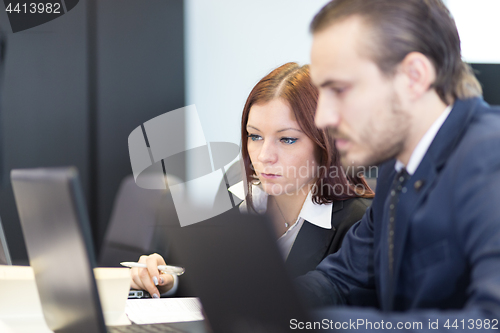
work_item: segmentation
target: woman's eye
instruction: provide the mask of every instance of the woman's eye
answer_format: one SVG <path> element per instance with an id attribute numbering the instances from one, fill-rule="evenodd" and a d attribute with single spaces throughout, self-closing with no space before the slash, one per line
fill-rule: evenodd
<path id="1" fill-rule="evenodd" d="M 343 93 L 346 89 L 347 88 L 335 87 L 331 89 L 335 92 L 335 93 L 339 95 Z"/>
<path id="2" fill-rule="evenodd" d="M 257 141 L 262 139 L 261 136 L 253 134 L 248 134 L 247 137 L 251 139 L 253 141 Z"/>
<path id="3" fill-rule="evenodd" d="M 292 144 L 294 143 L 299 139 L 295 138 L 291 138 L 287 137 L 285 138 L 281 138 L 281 142 L 285 143 L 286 144 Z"/>

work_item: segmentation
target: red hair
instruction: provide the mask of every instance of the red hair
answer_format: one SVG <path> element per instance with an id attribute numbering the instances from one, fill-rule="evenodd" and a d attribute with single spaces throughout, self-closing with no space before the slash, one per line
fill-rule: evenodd
<path id="1" fill-rule="evenodd" d="M 300 66 L 296 63 L 290 62 L 276 68 L 258 82 L 252 90 L 244 106 L 241 125 L 242 155 L 248 187 L 247 201 L 252 209 L 251 190 L 251 184 L 256 176 L 248 152 L 247 123 L 251 107 L 255 104 L 265 103 L 277 98 L 286 101 L 291 109 L 300 128 L 315 144 L 320 154 L 318 179 L 314 185 L 312 198 L 315 203 L 320 204 L 357 197 L 372 198 L 374 193 L 366 182 L 363 176 L 351 175 L 346 175 L 340 163 L 340 156 L 335 147 L 333 139 L 326 130 L 316 128 L 314 121 L 314 116 L 319 95 L 318 90 L 311 81 L 308 65 Z M 340 194 L 334 189 L 341 188 Z"/>

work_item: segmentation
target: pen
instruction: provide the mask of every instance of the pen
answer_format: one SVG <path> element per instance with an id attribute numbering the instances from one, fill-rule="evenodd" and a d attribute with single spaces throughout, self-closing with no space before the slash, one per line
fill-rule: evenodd
<path id="1" fill-rule="evenodd" d="M 157 267 L 160 272 L 165 273 L 177 275 L 182 275 L 185 271 L 186 270 L 182 267 L 173 266 L 165 265 L 158 265 Z M 132 268 L 132 267 L 147 268 L 147 265 L 145 264 L 134 262 L 121 262 L 120 264 L 123 266 L 127 267 Z"/>

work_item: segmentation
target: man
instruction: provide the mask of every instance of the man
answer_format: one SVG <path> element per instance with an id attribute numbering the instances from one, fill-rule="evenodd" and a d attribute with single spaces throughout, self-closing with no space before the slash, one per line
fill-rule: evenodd
<path id="1" fill-rule="evenodd" d="M 347 235 L 339 252 L 326 258 L 315 270 L 297 280 L 307 301 L 313 306 L 350 305 L 359 307 L 327 308 L 318 313 L 319 318 L 333 320 L 322 322 L 325 328 L 330 327 L 366 330 L 376 329 L 433 330 L 455 330 L 500 329 L 500 150 L 500 113 L 482 101 L 480 86 L 468 67 L 461 60 L 459 39 L 455 24 L 445 6 L 438 0 L 333 0 L 318 13 L 311 24 L 313 39 L 311 55 L 311 76 L 320 91 L 316 120 L 318 127 L 327 127 L 336 138 L 336 147 L 341 153 L 344 165 L 380 165 L 375 199 L 363 218 Z M 370 304 L 378 308 L 358 308 Z"/>

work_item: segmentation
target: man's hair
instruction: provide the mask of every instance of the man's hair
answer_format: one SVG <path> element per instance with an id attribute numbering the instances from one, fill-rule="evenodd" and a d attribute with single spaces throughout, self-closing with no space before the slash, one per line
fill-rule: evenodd
<path id="1" fill-rule="evenodd" d="M 355 16 L 360 17 L 366 25 L 368 33 L 363 43 L 369 56 L 386 76 L 392 76 L 395 72 L 397 66 L 410 52 L 419 52 L 426 56 L 434 65 L 436 72 L 436 81 L 431 85 L 444 103 L 449 104 L 456 98 L 463 99 L 482 95 L 482 90 L 470 67 L 462 61 L 461 56 L 459 35 L 453 18 L 441 0 L 333 0 L 322 8 L 314 18 L 310 27 L 313 34 L 319 32 L 344 19 Z"/>

